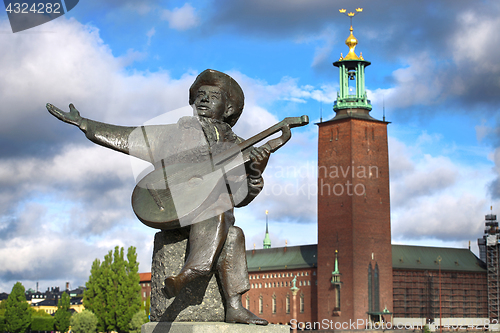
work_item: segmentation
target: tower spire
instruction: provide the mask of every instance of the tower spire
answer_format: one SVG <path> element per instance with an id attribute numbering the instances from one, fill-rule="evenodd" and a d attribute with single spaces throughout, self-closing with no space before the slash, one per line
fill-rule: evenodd
<path id="1" fill-rule="evenodd" d="M 266 210 L 266 230 L 265 237 L 263 241 L 263 248 L 266 249 L 271 248 L 271 242 L 268 230 L 268 210 Z"/>

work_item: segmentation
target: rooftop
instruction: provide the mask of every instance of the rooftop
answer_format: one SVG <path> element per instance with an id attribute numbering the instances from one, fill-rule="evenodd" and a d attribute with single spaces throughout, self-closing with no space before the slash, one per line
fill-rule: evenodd
<path id="1" fill-rule="evenodd" d="M 438 256 L 441 258 L 441 270 L 448 271 L 453 271 L 486 272 L 485 264 L 468 249 L 462 248 L 426 247 L 422 246 L 398 245 L 392 244 L 392 255 L 393 269 L 432 270 L 439 270 Z M 308 268 L 317 266 L 317 244 L 309 245 L 251 250 L 246 251 L 248 271 L 265 271 L 282 269 Z M 342 251 L 339 248 L 339 259 L 342 255 Z M 342 267 L 339 267 L 339 271 L 342 272 Z"/>
<path id="2" fill-rule="evenodd" d="M 317 252 L 317 245 L 304 245 L 302 246 L 298 246 L 274 248 L 251 250 L 246 252 L 248 269 L 249 271 L 285 269 L 285 268 L 290 269 L 315 267 L 317 262 L 316 256 Z"/>

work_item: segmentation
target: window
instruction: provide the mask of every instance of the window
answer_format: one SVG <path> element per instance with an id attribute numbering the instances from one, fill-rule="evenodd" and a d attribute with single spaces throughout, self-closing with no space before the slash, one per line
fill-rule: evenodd
<path id="1" fill-rule="evenodd" d="M 273 295 L 272 302 L 272 313 L 276 313 L 276 295 Z"/>
<path id="2" fill-rule="evenodd" d="M 300 299 L 300 312 L 303 313 L 304 311 L 305 302 L 304 301 L 304 294 L 301 294 Z"/>
<path id="3" fill-rule="evenodd" d="M 146 297 L 146 292 L 143 292 L 143 297 Z"/>
<path id="4" fill-rule="evenodd" d="M 263 313 L 263 300 L 262 296 L 260 296 L 259 301 L 259 313 Z"/>
<path id="5" fill-rule="evenodd" d="M 289 314 L 290 312 L 290 297 L 288 294 L 286 297 L 286 313 Z"/>
<path id="6" fill-rule="evenodd" d="M 250 307 L 250 298 L 247 294 L 246 299 L 246 308 L 249 309 Z"/>

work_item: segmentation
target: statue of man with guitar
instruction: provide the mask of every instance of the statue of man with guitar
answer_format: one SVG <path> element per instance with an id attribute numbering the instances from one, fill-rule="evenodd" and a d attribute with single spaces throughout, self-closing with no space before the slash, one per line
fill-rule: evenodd
<path id="1" fill-rule="evenodd" d="M 189 102 L 194 111 L 194 117 L 182 117 L 177 124 L 154 126 L 126 127 L 106 124 L 81 117 L 76 108 L 70 103 L 70 112 L 65 112 L 48 103 L 47 110 L 60 120 L 78 126 L 86 135 L 88 139 L 98 144 L 152 163 L 155 169 L 139 181 L 132 195 L 132 206 L 137 216 L 144 224 L 157 229 L 169 230 L 177 228 L 189 228 L 189 254 L 179 274 L 165 278 L 164 294 L 168 298 L 175 297 L 191 280 L 217 272 L 222 287 L 226 322 L 266 325 L 268 321 L 258 317 L 243 307 L 241 300 L 243 294 L 250 289 L 245 253 L 245 243 L 243 231 L 234 225 L 234 207 L 246 206 L 259 194 L 263 187 L 262 173 L 266 167 L 270 154 L 287 142 L 291 136 L 290 128 L 308 124 L 307 116 L 288 118 L 247 140 L 237 137 L 232 130 L 243 110 L 244 98 L 242 89 L 234 79 L 223 73 L 208 69 L 198 76 L 189 91 Z M 259 147 L 253 146 L 260 141 L 279 131 L 283 134 Z"/>

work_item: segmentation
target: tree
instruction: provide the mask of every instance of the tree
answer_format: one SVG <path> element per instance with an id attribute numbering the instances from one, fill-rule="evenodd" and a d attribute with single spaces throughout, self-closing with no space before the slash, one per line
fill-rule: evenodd
<path id="1" fill-rule="evenodd" d="M 133 316 L 128 326 L 129 332 L 132 333 L 140 333 L 141 331 L 141 326 L 149 321 L 146 315 L 143 311 L 137 311 Z"/>
<path id="2" fill-rule="evenodd" d="M 43 317 L 39 316 L 35 317 L 32 318 L 31 327 L 30 327 L 32 332 L 35 331 L 41 332 L 54 331 L 54 324 L 55 320 L 52 316 L 48 315 L 48 317 Z"/>
<path id="3" fill-rule="evenodd" d="M 70 299 L 69 295 L 64 291 L 62 295 L 58 302 L 58 308 L 54 316 L 56 329 L 61 332 L 67 332 L 69 328 L 70 324 L 70 319 L 71 315 L 70 308 Z"/>
<path id="4" fill-rule="evenodd" d="M 150 296 L 148 296 L 145 302 L 141 302 L 141 311 L 143 311 L 146 315 L 147 318 L 149 318 L 150 314 Z"/>
<path id="5" fill-rule="evenodd" d="M 30 307 L 31 315 L 32 319 L 36 317 L 51 317 L 52 319 L 52 316 L 45 311 L 41 309 L 37 309 L 33 307 Z M 32 330 L 34 330 L 33 327 Z"/>
<path id="6" fill-rule="evenodd" d="M 96 332 L 97 325 L 98 319 L 94 313 L 86 309 L 81 312 L 82 313 L 77 313 L 72 316 L 70 321 L 71 325 L 72 332 L 77 333 L 92 333 Z"/>
<path id="7" fill-rule="evenodd" d="M 6 301 L 5 319 L 6 325 L 6 331 L 13 333 L 22 333 L 27 331 L 31 323 L 31 314 L 30 307 L 26 299 L 24 286 L 18 281 L 13 287 L 11 292 Z"/>
<path id="8" fill-rule="evenodd" d="M 6 304 L 6 300 L 2 301 L 0 301 L 0 316 L 4 316 L 5 312 Z"/>
<path id="9" fill-rule="evenodd" d="M 98 321 L 97 328 L 100 332 L 109 331 L 127 332 L 130 321 L 135 313 L 139 311 L 141 302 L 140 291 L 137 256 L 135 251 L 135 247 L 130 247 L 127 252 L 127 261 L 124 257 L 124 249 L 117 246 L 114 251 L 110 251 L 104 258 L 102 264 L 97 258 L 94 262 L 91 269 L 91 274 L 86 285 L 87 289 L 84 293 L 83 304 L 85 308 L 91 310 L 96 316 Z"/>

